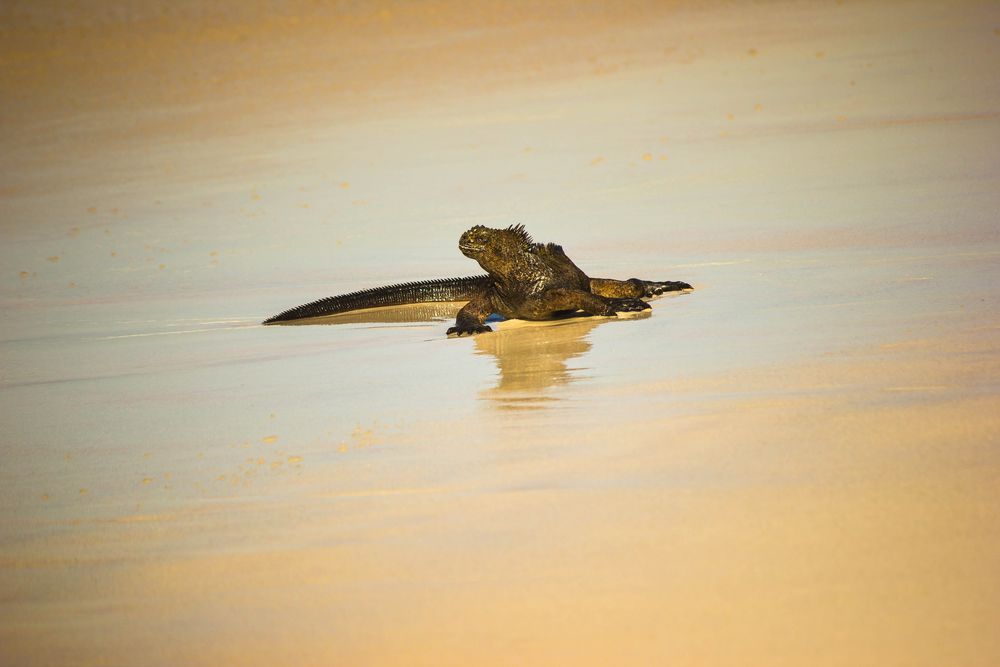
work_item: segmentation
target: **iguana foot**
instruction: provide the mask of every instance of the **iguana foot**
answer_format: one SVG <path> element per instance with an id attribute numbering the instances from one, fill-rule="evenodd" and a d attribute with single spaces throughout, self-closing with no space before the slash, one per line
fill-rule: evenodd
<path id="1" fill-rule="evenodd" d="M 622 312 L 639 312 L 644 310 L 651 309 L 651 305 L 640 299 L 635 299 L 628 298 L 624 299 L 609 299 L 609 310 L 611 314 Z"/>
<path id="2" fill-rule="evenodd" d="M 641 281 L 645 290 L 644 297 L 649 298 L 649 297 L 658 296 L 666 292 L 679 291 L 683 290 L 694 289 L 691 285 L 685 282 L 677 281 Z"/>
<path id="3" fill-rule="evenodd" d="M 467 335 L 472 335 L 489 332 L 493 332 L 491 326 L 474 324 L 475 325 L 462 325 L 449 328 L 446 333 L 447 336 L 455 335 L 460 337 Z"/>

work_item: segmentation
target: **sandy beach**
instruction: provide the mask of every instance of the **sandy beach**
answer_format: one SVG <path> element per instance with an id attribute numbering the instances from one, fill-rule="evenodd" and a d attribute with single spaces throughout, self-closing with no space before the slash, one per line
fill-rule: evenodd
<path id="1" fill-rule="evenodd" d="M 963 665 L 1000 665 L 1000 85 L 1000 4 L 985 2 L 510 2 L 230 3 L 8 3 L 0 9 L 0 503 L 0 665 L 518 665 Z M 306 301 L 383 284 L 481 272 L 456 246 L 465 228 L 518 223 L 543 242 L 557 241 L 590 276 L 689 281 L 694 291 L 657 298 L 641 316 L 501 323 L 493 333 L 458 339 L 444 336 L 460 303 L 370 311 L 297 326 L 260 326 L 261 319 Z"/>

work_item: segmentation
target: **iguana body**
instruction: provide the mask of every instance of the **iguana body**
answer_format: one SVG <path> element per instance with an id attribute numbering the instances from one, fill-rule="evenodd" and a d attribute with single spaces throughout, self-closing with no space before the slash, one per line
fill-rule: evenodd
<path id="1" fill-rule="evenodd" d="M 589 277 L 572 262 L 557 244 L 535 244 L 521 225 L 500 229 L 475 226 L 460 237 L 459 248 L 466 256 L 476 260 L 488 274 L 480 276 L 434 280 L 382 287 L 319 300 L 283 312 L 263 322 L 268 324 L 329 315 L 367 308 L 429 302 L 468 301 L 457 315 L 455 326 L 448 329 L 448 334 L 466 335 L 492 331 L 485 321 L 492 314 L 527 320 L 547 320 L 569 312 L 582 311 L 590 315 L 609 316 L 619 312 L 638 311 L 651 308 L 642 298 L 692 288 L 686 282 L 657 282 L 632 279 L 624 281 Z"/>

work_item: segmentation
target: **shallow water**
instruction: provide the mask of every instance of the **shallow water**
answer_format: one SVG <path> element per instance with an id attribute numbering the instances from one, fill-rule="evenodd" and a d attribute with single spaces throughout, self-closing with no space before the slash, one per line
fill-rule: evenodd
<path id="1" fill-rule="evenodd" d="M 998 276 L 1000 14 L 995 5 L 769 3 L 751 7 L 640 3 L 613 12 L 599 6 L 373 5 L 362 8 L 175 5 L 171 11 L 93 4 L 86 14 L 13 6 L 3 27 L 3 183 L 0 192 L 0 420 L 0 662 L 7 664 L 821 664 L 994 665 L 999 659 L 1000 590 Z M 592 276 L 687 280 L 695 291 L 657 299 L 643 316 L 503 324 L 473 340 L 444 337 L 454 306 L 338 317 L 330 326 L 258 326 L 270 314 L 319 297 L 397 281 L 478 273 L 456 248 L 458 234 L 473 224 L 503 226 L 523 222 L 539 241 L 557 241 Z"/>

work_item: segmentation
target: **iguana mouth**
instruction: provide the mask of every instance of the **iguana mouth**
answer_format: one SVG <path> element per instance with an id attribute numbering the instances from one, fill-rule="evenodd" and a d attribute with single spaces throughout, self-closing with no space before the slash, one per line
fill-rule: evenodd
<path id="1" fill-rule="evenodd" d="M 464 253 L 471 252 L 476 253 L 482 251 L 484 246 L 475 244 L 467 243 L 459 243 L 459 249 Z"/>

